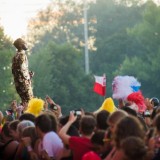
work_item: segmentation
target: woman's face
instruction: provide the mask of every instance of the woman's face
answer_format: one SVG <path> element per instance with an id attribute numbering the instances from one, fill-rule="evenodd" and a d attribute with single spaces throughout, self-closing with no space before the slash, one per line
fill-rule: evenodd
<path id="1" fill-rule="evenodd" d="M 112 134 L 116 132 L 115 131 L 116 125 L 114 123 L 108 122 L 109 127 Z"/>

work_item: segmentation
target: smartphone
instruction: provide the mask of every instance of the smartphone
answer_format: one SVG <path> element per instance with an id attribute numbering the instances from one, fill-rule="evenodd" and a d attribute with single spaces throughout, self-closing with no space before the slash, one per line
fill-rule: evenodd
<path id="1" fill-rule="evenodd" d="M 54 110 L 58 110 L 58 107 L 54 104 L 50 104 L 50 109 Z"/>
<path id="2" fill-rule="evenodd" d="M 78 109 L 76 110 L 71 111 L 75 114 L 73 115 L 80 116 L 81 116 L 82 112 L 82 111 Z"/>
<path id="3" fill-rule="evenodd" d="M 144 113 L 144 117 L 150 117 L 151 115 L 149 111 L 147 109 Z"/>

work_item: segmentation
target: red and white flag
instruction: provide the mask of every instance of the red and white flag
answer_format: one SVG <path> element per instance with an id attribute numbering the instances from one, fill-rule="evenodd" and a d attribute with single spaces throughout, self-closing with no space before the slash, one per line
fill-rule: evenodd
<path id="1" fill-rule="evenodd" d="M 94 88 L 93 87 L 94 92 L 95 92 L 100 95 L 103 96 L 107 95 L 106 94 L 106 76 L 105 75 L 101 76 L 95 76 L 94 74 L 95 79 Z"/>

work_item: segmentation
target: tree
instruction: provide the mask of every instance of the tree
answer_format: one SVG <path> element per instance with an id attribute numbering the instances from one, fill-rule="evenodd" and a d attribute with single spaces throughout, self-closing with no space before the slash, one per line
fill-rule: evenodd
<path id="1" fill-rule="evenodd" d="M 34 49 L 35 49 L 39 47 L 39 42 L 44 42 L 44 40 L 47 41 L 54 41 L 54 42 L 63 44 L 64 43 L 70 43 L 77 48 L 82 49 L 83 46 L 84 48 L 84 17 L 83 13 L 84 9 L 84 4 L 81 2 L 74 0 L 65 0 L 61 1 L 57 0 L 52 2 L 51 3 L 46 9 L 39 12 L 36 17 L 32 18 L 29 23 L 28 26 L 28 41 L 30 41 L 32 47 L 35 46 L 32 50 L 35 54 Z M 89 42 L 90 49 L 94 49 L 93 44 L 94 46 L 94 39 L 93 35 L 90 35 L 89 38 L 90 44 Z M 96 22 L 92 19 L 89 19 L 89 29 L 90 33 L 94 32 L 92 25 L 92 24 Z M 92 3 L 94 3 L 89 1 L 88 6 Z"/>
<path id="2" fill-rule="evenodd" d="M 108 96 L 111 96 L 112 88 L 111 84 L 114 77 L 115 76 L 114 71 L 118 69 L 123 62 L 126 55 L 133 55 L 135 49 L 135 45 L 137 48 L 137 42 L 130 37 L 127 33 L 128 28 L 132 27 L 139 22 L 142 18 L 141 13 L 143 10 L 143 6 L 140 6 L 134 5 L 131 7 L 129 7 L 120 3 L 115 3 L 115 1 L 111 0 L 108 1 L 104 0 L 98 0 L 96 4 L 92 4 L 89 15 L 97 18 L 97 22 L 94 26 L 97 32 L 95 33 L 96 41 L 95 46 L 97 47 L 97 51 L 90 54 L 91 58 L 91 68 L 93 73 L 103 75 L 101 74 L 106 73 L 107 79 L 107 84 Z"/>
<path id="3" fill-rule="evenodd" d="M 15 53 L 15 49 L 14 51 L 13 46 L 10 39 L 5 36 L 2 28 L 0 26 L 0 76 L 1 74 L 0 83 L 0 100 L 1 110 L 3 111 L 8 107 L 9 107 L 10 102 L 14 99 L 17 99 L 18 101 L 18 95 L 16 93 L 15 87 L 14 87 L 12 74 L 11 69 L 12 58 Z"/>
<path id="4" fill-rule="evenodd" d="M 30 55 L 29 58 L 30 66 L 30 70 L 31 70 L 35 73 L 32 79 L 33 83 L 33 88 L 34 96 L 43 98 L 44 99 L 47 94 L 50 95 L 51 93 L 51 83 L 50 85 L 51 77 L 51 67 L 50 62 L 52 49 L 49 44 L 45 44 L 47 45 L 40 45 L 42 46 L 36 49 L 38 50 L 35 50 L 35 53 Z"/>
<path id="5" fill-rule="evenodd" d="M 102 99 L 93 92 L 93 86 L 94 78 L 89 75 L 85 75 L 83 68 L 81 65 L 82 56 L 81 52 L 77 50 L 69 44 L 60 45 L 50 42 L 41 48 L 34 54 L 30 56 L 31 62 L 32 63 L 31 67 L 35 74 L 33 80 L 34 88 L 34 92 L 35 96 L 44 98 L 47 94 L 51 96 L 55 101 L 61 105 L 64 112 L 78 108 L 83 107 L 85 110 L 92 111 L 96 110 L 100 103 L 102 103 Z M 33 60 L 37 60 L 33 64 Z"/>
<path id="6" fill-rule="evenodd" d="M 137 24 L 142 20 L 141 14 L 144 9 L 144 6 L 133 5 L 129 7 L 123 4 L 119 4 L 112 0 L 107 1 L 105 0 L 98 0 L 96 4 L 89 4 L 88 15 L 89 36 L 93 36 L 93 39 L 96 39 L 96 44 L 97 50 L 93 52 L 90 51 L 90 55 L 91 75 L 86 76 L 83 69 L 84 63 L 84 58 L 82 54 L 79 54 L 82 48 L 78 43 L 82 41 L 83 35 L 83 26 L 81 22 L 83 20 L 82 15 L 82 6 L 70 3 L 70 5 L 63 5 L 61 14 L 56 21 L 56 25 L 53 25 L 52 29 L 45 32 L 44 35 L 38 38 L 39 43 L 36 44 L 32 50 L 32 53 L 37 55 L 31 56 L 33 69 L 37 66 L 37 60 L 41 64 L 38 68 L 43 67 L 40 71 L 36 70 L 34 80 L 34 90 L 36 94 L 44 97 L 47 92 L 59 103 L 67 109 L 68 106 L 80 106 L 83 100 L 85 105 L 97 106 L 102 100 L 94 94 L 92 90 L 93 85 L 93 74 L 101 75 L 106 72 L 107 78 L 107 97 L 111 96 L 111 86 L 113 78 L 115 75 L 115 70 L 122 67 L 121 66 L 126 56 L 131 57 L 135 52 L 135 47 L 139 49 L 136 53 L 136 55 L 143 55 L 145 49 L 140 51 L 141 45 L 138 40 L 134 39 L 128 34 L 128 30 Z M 45 23 L 47 24 L 52 20 L 52 18 Z M 47 86 L 53 86 L 51 87 L 47 89 Z M 71 12 L 68 8 L 72 8 Z M 87 86 L 84 88 L 80 87 L 82 86 Z M 42 55 L 44 52 L 46 56 Z M 48 13 L 46 16 L 50 16 Z M 43 65 L 44 62 L 47 65 Z M 64 98 L 62 103 L 62 97 Z M 43 78 L 47 77 L 47 79 Z"/>
<path id="7" fill-rule="evenodd" d="M 150 1 L 146 4 L 146 8 L 143 15 L 143 21 L 131 29 L 130 29 L 128 33 L 135 39 L 139 42 L 139 50 L 141 50 L 142 55 L 138 56 L 137 54 L 137 50 L 135 50 L 135 56 L 131 57 L 126 57 L 125 61 L 124 61 L 119 70 L 119 73 L 125 74 L 123 73 L 134 74 L 141 81 L 142 85 L 142 89 L 144 92 L 145 96 L 151 97 L 154 96 L 160 96 L 159 91 L 160 87 L 159 80 L 160 76 L 159 75 L 160 71 L 159 67 L 160 49 L 159 45 L 160 37 L 159 39 L 160 27 L 159 29 L 160 23 L 160 16 L 158 16 L 160 13 L 160 8 L 152 2 Z"/>
<path id="8" fill-rule="evenodd" d="M 93 81 L 90 77 L 85 75 L 83 70 L 81 66 L 79 64 L 80 57 L 82 56 L 80 52 L 76 51 L 75 49 L 70 46 L 66 45 L 62 45 L 64 46 L 56 47 L 52 47 L 56 49 L 53 52 L 53 57 L 52 66 L 53 66 L 52 70 L 53 78 L 54 81 L 52 82 L 53 86 L 53 95 L 58 102 L 61 102 L 64 109 L 70 108 L 71 109 L 80 108 L 82 105 L 86 110 L 87 108 L 93 111 L 94 108 L 96 108 L 96 104 L 98 104 L 94 99 L 95 95 L 92 90 L 93 86 Z"/>

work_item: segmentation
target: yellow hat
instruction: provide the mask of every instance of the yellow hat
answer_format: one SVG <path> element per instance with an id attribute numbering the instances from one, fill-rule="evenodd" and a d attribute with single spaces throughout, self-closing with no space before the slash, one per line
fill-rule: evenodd
<path id="1" fill-rule="evenodd" d="M 98 112 L 102 110 L 105 110 L 109 112 L 110 113 L 111 113 L 117 110 L 116 106 L 115 106 L 112 98 L 110 96 L 108 99 L 107 97 L 104 101 L 102 105 L 96 112 Z"/>
<path id="2" fill-rule="evenodd" d="M 44 101 L 41 99 L 35 98 L 33 98 L 29 101 L 27 109 L 25 112 L 26 113 L 31 113 L 35 115 L 36 116 L 38 116 L 42 111 L 44 107 Z"/>

